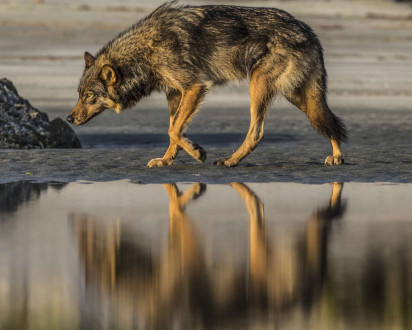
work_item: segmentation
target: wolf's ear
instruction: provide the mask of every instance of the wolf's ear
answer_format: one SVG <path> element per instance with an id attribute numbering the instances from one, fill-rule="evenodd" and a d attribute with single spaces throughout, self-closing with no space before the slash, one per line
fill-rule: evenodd
<path id="1" fill-rule="evenodd" d="M 85 66 L 87 68 L 89 68 L 94 64 L 95 60 L 95 59 L 91 54 L 86 51 L 84 54 Z"/>
<path id="2" fill-rule="evenodd" d="M 101 70 L 100 76 L 107 86 L 111 86 L 115 84 L 117 81 L 117 77 L 114 69 L 109 65 L 104 65 L 102 69 Z"/>

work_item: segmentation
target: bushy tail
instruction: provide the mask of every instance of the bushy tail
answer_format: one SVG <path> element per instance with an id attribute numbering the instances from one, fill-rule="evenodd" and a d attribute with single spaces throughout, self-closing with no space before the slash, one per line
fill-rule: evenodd
<path id="1" fill-rule="evenodd" d="M 346 142 L 348 139 L 348 135 L 346 127 L 342 120 L 337 116 L 331 112 L 330 112 L 332 119 L 332 123 L 334 124 L 330 124 L 326 129 L 327 134 L 324 135 L 326 135 L 330 138 L 332 138 L 340 142 Z"/>
<path id="2" fill-rule="evenodd" d="M 331 111 L 326 103 L 327 102 L 312 102 L 312 100 L 308 102 L 308 106 L 305 111 L 313 127 L 321 134 L 330 139 L 333 139 L 339 142 L 343 142 L 347 141 L 348 137 L 347 131 L 345 125 L 341 119 L 333 113 Z"/>

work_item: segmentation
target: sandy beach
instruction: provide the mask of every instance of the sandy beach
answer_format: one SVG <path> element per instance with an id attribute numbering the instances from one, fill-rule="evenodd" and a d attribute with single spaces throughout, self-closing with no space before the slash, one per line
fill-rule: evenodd
<path id="1" fill-rule="evenodd" d="M 165 96 L 156 93 L 120 115 L 109 110 L 82 127 L 73 127 L 82 142 L 83 150 L 42 150 L 24 151 L 0 150 L 1 182 L 24 179 L 69 181 L 78 179 L 95 180 L 118 179 L 131 179 L 143 182 L 184 181 L 202 180 L 209 182 L 241 181 L 275 181 L 328 182 L 338 179 L 344 181 L 379 181 L 410 182 L 412 178 L 412 76 L 412 8 L 409 4 L 389 1 L 303 1 L 253 1 L 253 5 L 277 7 L 288 11 L 311 26 L 319 36 L 325 51 L 325 58 L 329 79 L 329 103 L 334 112 L 344 119 L 351 138 L 343 147 L 346 165 L 334 168 L 324 168 L 323 161 L 330 152 L 329 142 L 317 135 L 301 112 L 282 99 L 273 102 L 265 128 L 265 138 L 256 150 L 233 169 L 216 168 L 212 164 L 215 159 L 231 153 L 243 140 L 249 124 L 249 99 L 247 83 L 213 89 L 187 132 L 207 150 L 208 158 L 204 164 L 198 164 L 182 151 L 172 167 L 148 170 L 145 166 L 151 158 L 162 156 L 167 146 L 168 111 Z M 67 116 L 76 102 L 77 96 L 76 88 L 82 72 L 84 51 L 95 52 L 117 34 L 152 11 L 161 1 L 118 1 L 115 5 L 109 1 L 46 1 L 40 4 L 33 4 L 26 1 L 3 1 L 0 5 L 0 75 L 13 81 L 21 96 L 29 100 L 33 106 L 48 113 L 50 119 Z M 225 3 L 249 6 L 252 2 L 233 1 Z M 213 3 L 212 1 L 182 1 L 190 4 Z M 34 174 L 28 178 L 26 172 Z"/>

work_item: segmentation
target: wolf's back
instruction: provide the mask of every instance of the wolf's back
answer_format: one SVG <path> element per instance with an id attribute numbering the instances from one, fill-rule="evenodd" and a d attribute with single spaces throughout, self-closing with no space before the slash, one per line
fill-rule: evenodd
<path id="1" fill-rule="evenodd" d="M 271 8 L 261 8 L 211 5 L 203 6 L 181 6 L 173 2 L 164 4 L 147 17 L 136 24 L 103 47 L 97 57 L 104 57 L 116 68 L 125 81 L 139 80 L 141 85 L 133 92 L 140 95 L 148 95 L 150 90 L 184 89 L 195 84 L 215 85 L 247 78 L 264 62 L 268 64 L 268 70 L 276 66 L 285 69 L 290 65 L 290 61 L 295 61 L 296 76 L 294 80 L 297 84 L 308 72 L 315 62 L 322 63 L 322 49 L 316 36 L 308 26 L 282 10 Z"/>

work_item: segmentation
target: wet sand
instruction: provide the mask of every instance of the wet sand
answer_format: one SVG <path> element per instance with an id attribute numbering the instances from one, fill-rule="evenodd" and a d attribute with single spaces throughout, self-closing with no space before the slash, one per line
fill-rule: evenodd
<path id="1" fill-rule="evenodd" d="M 110 109 L 84 126 L 74 128 L 84 146 L 83 150 L 0 151 L 0 182 L 7 182 L 24 179 L 47 181 L 97 180 L 128 179 L 145 183 L 155 182 L 202 181 L 212 183 L 234 181 L 290 181 L 316 183 L 335 181 L 368 181 L 412 182 L 412 75 L 411 6 L 387 1 L 314 1 L 309 7 L 306 1 L 256 1 L 256 5 L 274 6 L 285 9 L 312 26 L 319 36 L 324 47 L 326 64 L 329 76 L 329 103 L 334 112 L 344 119 L 350 135 L 349 143 L 343 146 L 346 164 L 340 167 L 328 168 L 323 166 L 323 161 L 331 152 L 329 142 L 315 133 L 303 114 L 281 99 L 272 104 L 265 129 L 266 136 L 260 146 L 236 168 L 230 169 L 212 166 L 213 160 L 228 155 L 241 144 L 249 125 L 247 84 L 241 84 L 213 90 L 188 130 L 188 134 L 206 149 L 208 156 L 205 164 L 199 164 L 181 151 L 173 167 L 148 170 L 145 166 L 150 159 L 162 156 L 167 147 L 168 112 L 164 95 L 155 94 L 119 116 Z M 115 9 L 110 2 L 92 0 L 87 8 L 84 2 L 78 1 L 68 4 L 52 1 L 32 7 L 16 1 L 0 5 L 0 73 L 14 82 L 20 94 L 42 111 L 46 111 L 51 118 L 68 116 L 77 99 L 76 89 L 83 67 L 82 53 L 86 50 L 95 52 L 112 37 L 151 11 L 158 3 L 124 1 Z"/>

